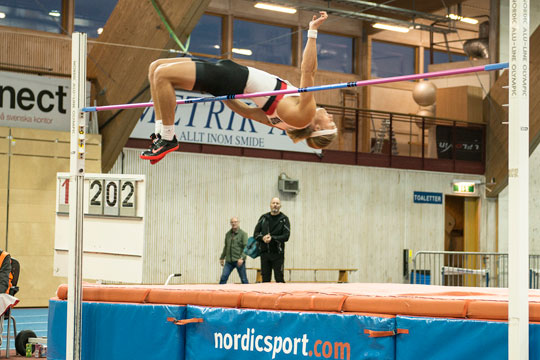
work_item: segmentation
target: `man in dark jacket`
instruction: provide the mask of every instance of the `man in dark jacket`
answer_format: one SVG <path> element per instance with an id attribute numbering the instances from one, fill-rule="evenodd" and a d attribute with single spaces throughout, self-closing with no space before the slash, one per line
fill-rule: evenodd
<path id="1" fill-rule="evenodd" d="M 279 198 L 276 197 L 271 200 L 270 207 L 270 212 L 262 215 L 259 219 L 254 231 L 254 237 L 257 241 L 260 247 L 261 267 L 262 282 L 271 282 L 272 269 L 274 272 L 274 277 L 276 282 L 284 283 L 284 258 L 285 242 L 289 241 L 290 233 L 290 223 L 288 217 L 284 214 L 280 212 L 281 204 Z"/>
<path id="2" fill-rule="evenodd" d="M 220 263 L 224 268 L 220 280 L 220 284 L 226 284 L 231 272 L 236 268 L 243 284 L 247 284 L 248 282 L 245 265 L 246 255 L 243 251 L 247 243 L 248 238 L 247 233 L 239 228 L 239 221 L 237 217 L 234 217 L 230 219 L 231 229 L 226 234 L 224 247 L 220 259 Z"/>

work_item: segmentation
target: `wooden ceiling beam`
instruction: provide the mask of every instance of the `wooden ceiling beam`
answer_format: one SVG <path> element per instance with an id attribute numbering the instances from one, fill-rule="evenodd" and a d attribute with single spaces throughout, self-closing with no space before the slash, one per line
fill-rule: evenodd
<path id="1" fill-rule="evenodd" d="M 502 87 L 508 85 L 508 71 L 506 70 L 498 79 L 488 95 L 484 100 L 484 109 L 483 113 L 488 127 L 487 135 L 486 166 L 486 182 L 490 183 L 494 179 L 495 184 L 489 193 L 485 193 L 489 197 L 495 197 L 508 185 L 508 125 L 502 123 L 508 121 L 508 107 L 502 106 L 509 103 L 508 93 L 508 89 Z M 530 87 L 529 92 L 530 96 L 529 103 L 529 154 L 533 153 L 540 142 L 540 27 L 533 34 L 530 39 L 530 64 L 529 83 Z"/>

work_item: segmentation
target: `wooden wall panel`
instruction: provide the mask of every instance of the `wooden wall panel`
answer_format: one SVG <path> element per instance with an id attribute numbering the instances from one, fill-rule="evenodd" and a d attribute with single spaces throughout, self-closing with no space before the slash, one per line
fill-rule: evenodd
<path id="1" fill-rule="evenodd" d="M 463 86 L 458 87 L 453 87 L 437 89 L 436 94 L 436 117 L 471 122 L 483 123 L 482 108 L 483 104 L 482 100 L 483 96 L 481 87 Z"/>
<path id="2" fill-rule="evenodd" d="M 16 155 L 26 155 L 41 156 L 57 158 L 69 159 L 70 155 L 70 133 L 64 132 L 41 130 L 22 128 L 12 128 L 13 140 L 11 146 L 11 152 Z M 96 161 L 101 162 L 101 136 L 93 134 L 88 134 L 86 140 L 86 161 Z"/>
<path id="3" fill-rule="evenodd" d="M 110 16 L 99 39 L 89 53 L 88 73 L 94 80 L 99 94 L 97 100 L 99 105 L 119 104 L 126 103 L 147 85 L 147 70 L 151 62 L 157 58 L 170 56 L 167 51 L 153 50 L 142 50 L 143 47 L 158 49 L 177 48 L 150 1 L 142 1 L 120 0 Z M 162 12 L 180 40 L 185 42 L 187 36 L 192 30 L 207 7 L 209 0 L 185 0 L 180 2 L 173 0 L 164 0 L 158 2 Z M 142 112 L 141 109 L 121 113 L 105 127 L 100 130 L 103 136 L 103 167 L 107 170 L 111 168 L 122 149 Z M 111 116 L 111 112 L 99 113 L 99 123 L 101 127 Z M 126 46 L 110 46 L 103 43 L 121 44 Z"/>
<path id="4" fill-rule="evenodd" d="M 0 53 L 0 69 L 22 72 L 30 72 L 51 75 L 64 75 L 69 76 L 71 73 L 71 36 L 40 32 L 30 30 L 0 26 L 0 47 L 2 50 Z"/>
<path id="5" fill-rule="evenodd" d="M 488 123 L 486 145 L 487 143 L 486 154 L 486 179 L 491 182 L 493 178 L 496 182 L 488 196 L 495 197 L 505 188 L 508 182 L 507 176 L 508 170 L 508 125 L 502 123 L 508 121 L 508 111 L 507 107 L 503 107 L 503 104 L 508 104 L 508 90 L 502 87 L 508 85 L 508 71 L 505 71 L 499 78 L 491 90 L 488 97 L 483 101 L 483 112 L 485 120 Z"/>
<path id="6" fill-rule="evenodd" d="M 18 295 L 22 306 L 47 306 L 48 300 L 54 294 L 59 283 L 65 283 L 66 279 L 53 276 L 54 237 L 56 202 L 56 173 L 69 171 L 69 133 L 52 131 L 14 128 L 10 130 L 13 137 L 9 150 L 12 154 L 9 160 L 10 164 L 8 169 L 8 155 L 0 153 L 0 217 L 0 236 L 0 248 L 6 248 L 21 264 L 20 286 L 21 290 Z M 87 172 L 101 172 L 101 135 L 88 135 L 86 168 Z M 7 215 L 5 206 L 9 201 L 9 215 L 7 245 L 5 233 Z M 10 180 L 9 198 L 5 197 L 7 182 L 8 175 Z M 0 150 L 3 135 L 0 131 Z M 0 128 L 2 132 L 10 128 Z"/>

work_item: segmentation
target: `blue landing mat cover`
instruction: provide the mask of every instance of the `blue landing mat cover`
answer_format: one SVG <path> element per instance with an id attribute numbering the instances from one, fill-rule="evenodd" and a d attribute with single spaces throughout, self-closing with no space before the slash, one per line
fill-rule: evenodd
<path id="1" fill-rule="evenodd" d="M 239 359 L 381 359 L 414 360 L 418 359 L 503 360 L 508 359 L 508 326 L 506 322 L 402 316 L 384 317 L 336 313 L 283 312 L 263 310 L 139 304 L 109 303 L 92 303 L 84 302 L 83 309 L 82 360 L 120 359 L 133 360 L 161 359 L 190 360 Z M 66 301 L 51 300 L 49 308 L 48 349 L 48 359 L 53 360 L 65 359 L 66 327 Z M 530 359 L 540 359 L 540 324 L 529 324 Z M 397 329 L 405 329 L 409 333 L 379 337 L 370 337 L 364 331 L 392 332 Z M 167 321 L 168 316 L 178 319 L 203 318 L 203 323 L 191 323 L 179 326 Z"/>
<path id="2" fill-rule="evenodd" d="M 150 305 L 115 303 L 94 303 L 84 302 L 82 309 L 82 360 L 127 359 L 167 359 L 184 360 L 184 350 L 185 327 L 167 321 L 168 316 L 183 320 L 186 310 L 185 306 L 163 305 Z M 61 360 L 65 359 L 66 340 L 67 302 L 63 301 L 50 300 L 49 305 L 48 348 L 47 360 Z"/>
<path id="3" fill-rule="evenodd" d="M 396 337 L 396 359 L 403 360 L 431 359 L 444 360 L 453 360 L 457 359 L 464 360 L 508 360 L 508 326 L 507 322 L 417 317 L 397 316 L 396 323 L 398 328 L 404 328 L 409 330 L 409 334 Z M 529 359 L 540 359 L 540 324 L 529 324 Z"/>

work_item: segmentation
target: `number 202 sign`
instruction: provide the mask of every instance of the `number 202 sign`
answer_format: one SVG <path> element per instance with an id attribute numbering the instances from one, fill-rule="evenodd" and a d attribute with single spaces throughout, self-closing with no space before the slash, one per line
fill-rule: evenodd
<path id="1" fill-rule="evenodd" d="M 137 184 L 144 179 L 124 178 L 105 177 L 103 173 L 104 177 L 85 176 L 85 191 L 88 195 L 84 197 L 88 203 L 87 213 L 95 215 L 116 216 L 136 216 L 137 212 Z M 58 212 L 69 212 L 69 178 L 58 176 Z"/>

